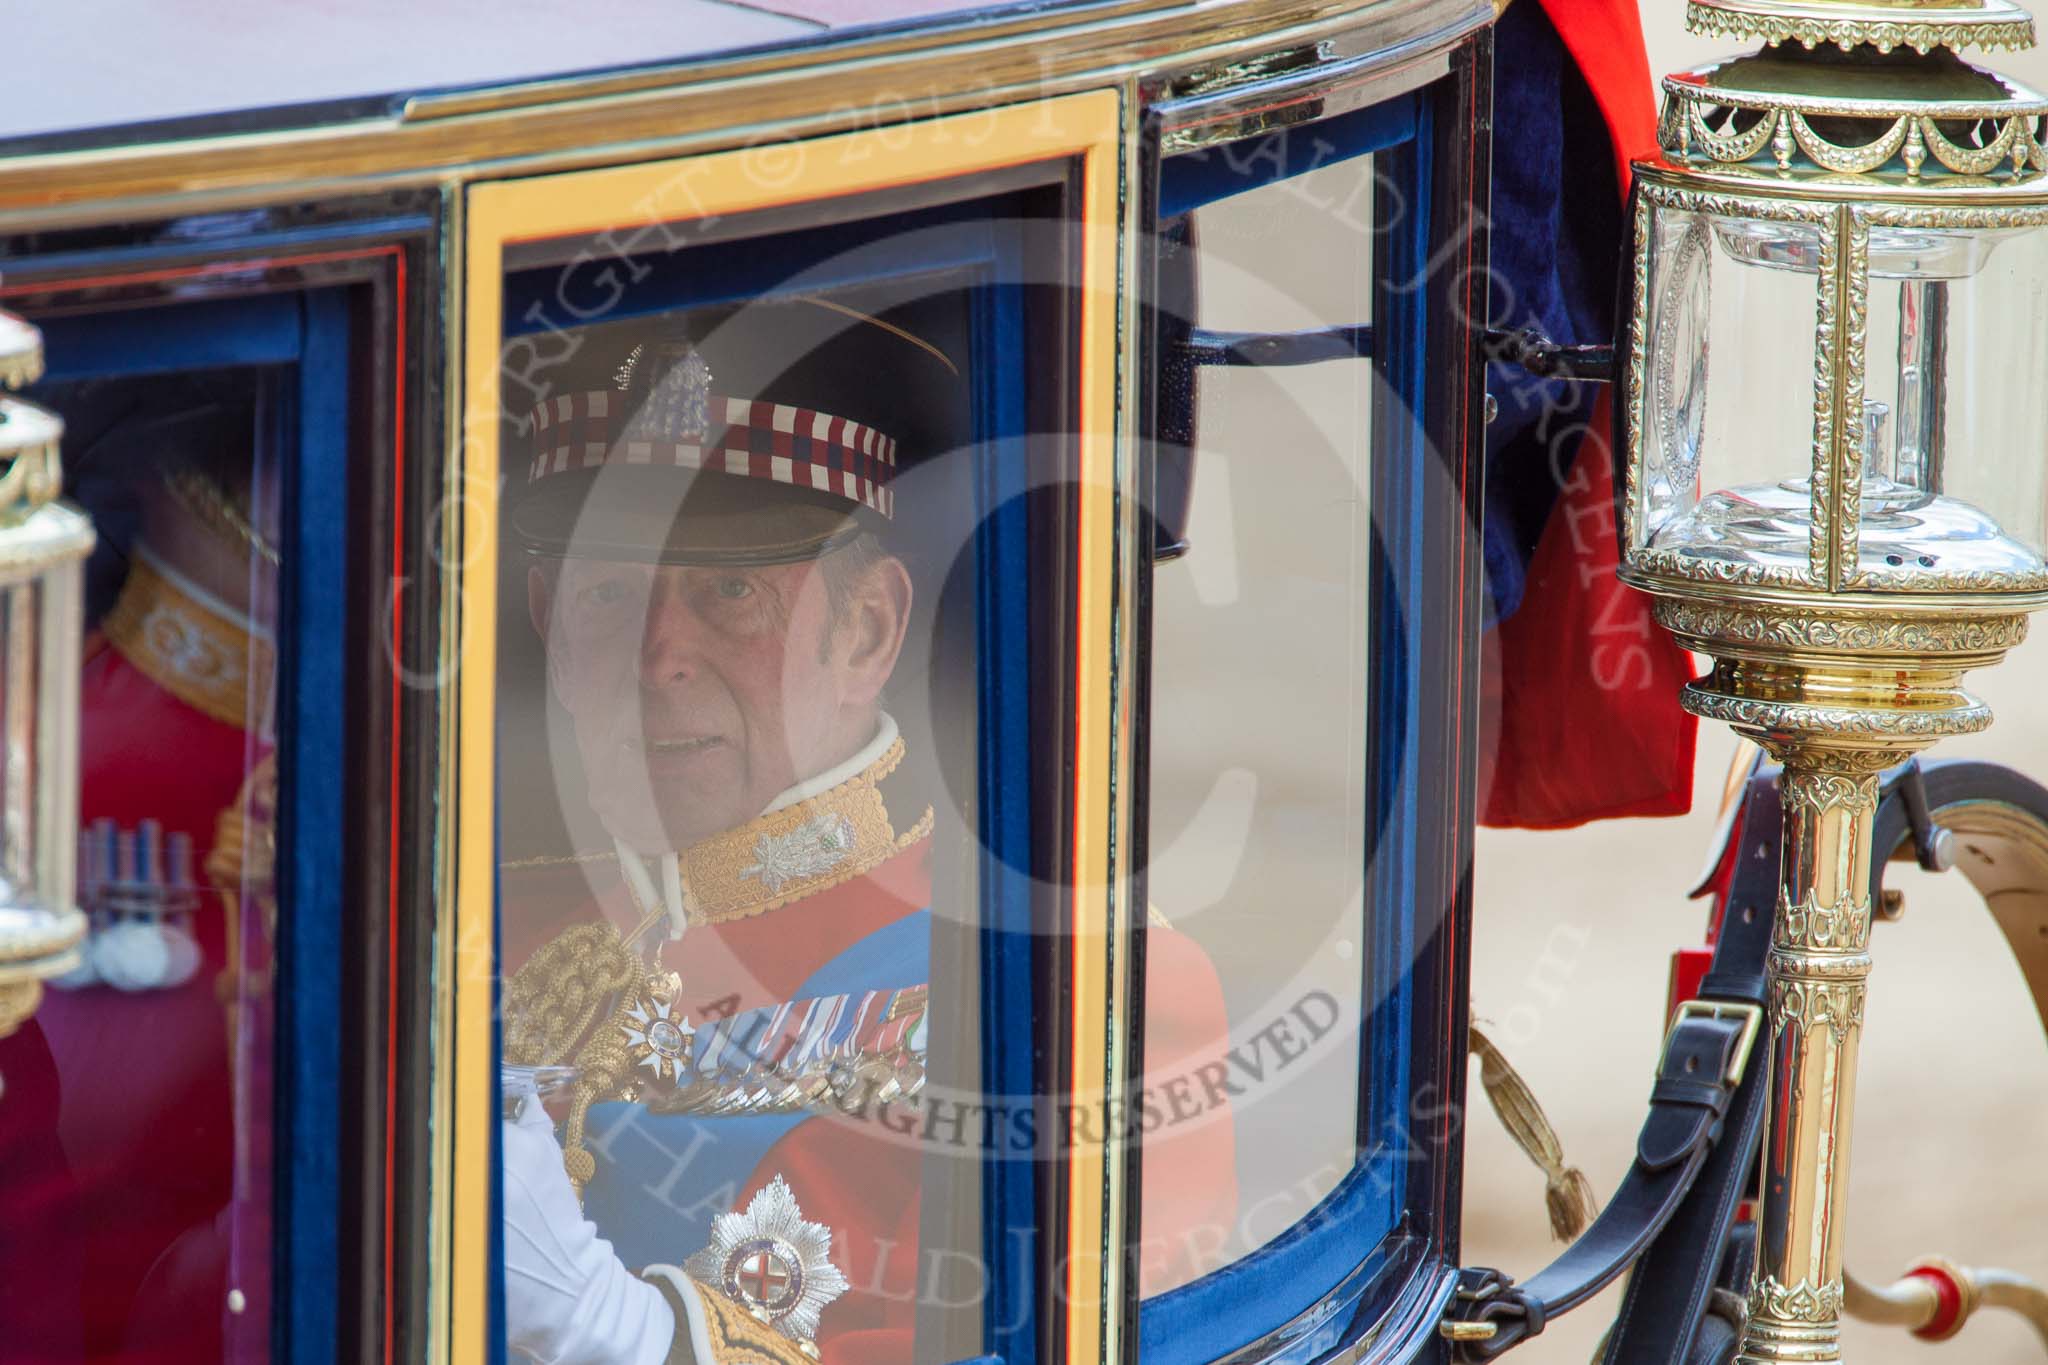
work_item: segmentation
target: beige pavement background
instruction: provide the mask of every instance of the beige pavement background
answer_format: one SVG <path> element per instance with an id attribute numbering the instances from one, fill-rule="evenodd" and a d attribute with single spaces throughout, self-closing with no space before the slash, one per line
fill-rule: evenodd
<path id="1" fill-rule="evenodd" d="M 1924 1253 L 2008 1267 L 2048 1281 L 2048 1043 L 2002 941 L 1961 876 L 1935 877 L 1910 869 L 1893 874 L 1907 898 L 1904 921 L 1877 930 L 1853 1151 L 1848 1261 L 1866 1279 L 1891 1277 Z M 1563 833 L 1481 831 L 1477 852 L 1474 1005 L 1544 1102 L 1572 1159 L 1604 1193 L 1625 1172 L 1659 1040 L 1669 951 L 1699 938 L 1703 908 L 1683 900 L 1705 854 L 1732 740 L 1723 728 L 1703 725 L 1694 811 L 1683 819 L 1615 821 Z M 1467 1150 L 1465 1261 L 1530 1274 L 1550 1256 L 1540 1176 L 1507 1139 L 1482 1103 L 1474 1112 Z M 1936 755 L 1994 757 L 2040 776 L 2048 773 L 2048 627 L 1975 686 L 1999 717 L 1989 733 L 1939 748 Z M 1844 1352 L 1855 1365 L 1945 1359 L 2000 1365 L 2048 1360 L 2034 1334 L 2010 1315 L 1984 1314 L 1948 1345 L 1925 1345 L 1893 1330 L 1848 1324 Z M 1515 1353 L 1526 1365 L 1588 1361 L 1618 1297 L 1612 1291 Z M 1727 45 L 1685 35 L 1678 0 L 1648 0 L 1643 9 L 1653 69 L 1662 72 L 1718 55 Z M 2038 85 L 2048 81 L 2048 58 L 2037 52 L 2000 59 L 2000 67 Z"/>

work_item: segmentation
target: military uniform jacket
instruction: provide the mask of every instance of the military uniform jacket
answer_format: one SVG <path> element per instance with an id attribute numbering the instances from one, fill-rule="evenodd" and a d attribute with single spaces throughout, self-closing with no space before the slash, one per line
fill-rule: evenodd
<path id="1" fill-rule="evenodd" d="M 690 925 L 670 941 L 659 908 L 639 905 L 612 861 L 507 869 L 503 955 L 514 971 L 505 991 L 506 1060 L 577 1065 L 576 1090 L 549 1103 L 588 1216 L 630 1269 L 689 1287 L 681 1302 L 696 1346 L 722 1360 L 803 1359 L 814 1348 L 829 1365 L 892 1365 L 910 1358 L 921 1282 L 933 1271 L 920 1251 L 921 1203 L 929 1155 L 979 1158 L 980 1144 L 1014 1139 L 999 1104 L 984 1131 L 931 1132 L 930 1116 L 945 1079 L 925 1076 L 933 1030 L 968 1026 L 934 1017 L 930 984 L 933 819 L 928 809 L 900 831 L 874 788 L 901 752 L 840 786 L 694 848 L 681 858 Z M 1224 1240 L 1193 1231 L 1235 1217 L 1234 1145 L 1227 1115 L 1148 1145 L 1146 1227 L 1148 1292 L 1193 1277 L 1195 1248 Z M 1152 1069 L 1188 1070 L 1226 1047 L 1221 991 L 1209 962 L 1188 940 L 1164 930 L 1153 935 L 1150 1041 Z M 761 1253 L 760 1221 L 792 1219 L 815 1245 L 808 1265 Z M 645 926 L 657 947 L 636 959 L 624 941 Z"/>

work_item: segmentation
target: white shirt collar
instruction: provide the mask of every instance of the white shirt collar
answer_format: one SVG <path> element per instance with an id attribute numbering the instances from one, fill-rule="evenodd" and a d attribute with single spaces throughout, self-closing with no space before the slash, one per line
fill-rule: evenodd
<path id="1" fill-rule="evenodd" d="M 899 726 L 888 713 L 882 711 L 879 715 L 876 734 L 867 744 L 843 762 L 815 776 L 796 783 L 779 794 L 764 808 L 762 814 L 772 813 L 816 796 L 851 779 L 876 762 L 898 738 Z"/>
<path id="2" fill-rule="evenodd" d="M 686 903 L 677 853 L 667 852 L 654 856 L 655 868 L 661 879 L 659 886 L 639 856 L 614 837 L 614 844 L 622 871 L 643 911 L 659 904 L 665 908 L 670 940 L 680 939 L 687 927 Z M 786 789 L 770 802 L 762 814 L 778 811 L 818 795 L 849 780 L 876 762 L 898 738 L 899 726 L 886 712 L 880 713 L 875 736 L 865 746 L 842 763 Z"/>

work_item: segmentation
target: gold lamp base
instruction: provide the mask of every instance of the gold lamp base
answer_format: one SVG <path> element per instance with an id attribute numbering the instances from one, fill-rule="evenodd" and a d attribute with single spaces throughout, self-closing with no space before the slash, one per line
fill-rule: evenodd
<path id="1" fill-rule="evenodd" d="M 1896 755 L 1894 762 L 1942 738 L 1981 731 L 1991 723 L 1990 709 L 1961 685 L 1965 672 L 1997 663 L 2025 638 L 2031 599 L 1973 610 L 1959 605 L 1914 614 L 1893 601 L 1876 610 L 1819 608 L 1797 603 L 1741 602 L 1659 595 L 1654 605 L 1655 618 L 1688 648 L 1714 659 L 1713 671 L 1686 688 L 1683 704 L 1696 715 L 1729 724 L 1767 746 L 1805 739 L 1844 749 L 1869 748 Z M 1652 592 L 1669 593 L 1669 586 L 1645 583 Z"/>
<path id="2" fill-rule="evenodd" d="M 1740 1362 L 1839 1361 L 1839 1324 L 1844 1296 L 1842 1236 L 1858 1052 L 1871 959 L 1873 836 L 1881 773 L 1943 737 L 1980 731 L 1992 720 L 1989 708 L 1961 686 L 1966 671 L 1998 662 L 2027 632 L 2024 605 L 1915 611 L 1892 601 L 1878 610 L 1668 595 L 1671 586 L 1643 584 L 1656 592 L 1655 617 L 1688 647 L 1714 659 L 1710 673 L 1686 687 L 1682 704 L 1695 715 L 1728 723 L 1783 763 L 1784 843 L 1767 974 L 1772 1096 L 1765 1139 L 1757 1264 Z"/>

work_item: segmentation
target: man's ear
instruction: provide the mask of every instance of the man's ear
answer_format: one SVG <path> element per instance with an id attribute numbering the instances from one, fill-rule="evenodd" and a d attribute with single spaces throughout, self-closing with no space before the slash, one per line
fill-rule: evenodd
<path id="1" fill-rule="evenodd" d="M 871 564 L 853 593 L 844 629 L 848 634 L 848 653 L 846 657 L 848 700 L 862 704 L 878 699 L 896 665 L 906 637 L 913 592 L 911 579 L 901 560 L 890 554 Z"/>
<path id="2" fill-rule="evenodd" d="M 528 583 L 528 603 L 530 618 L 536 633 L 544 643 L 547 638 L 553 591 L 549 576 L 537 565 L 529 568 Z"/>

